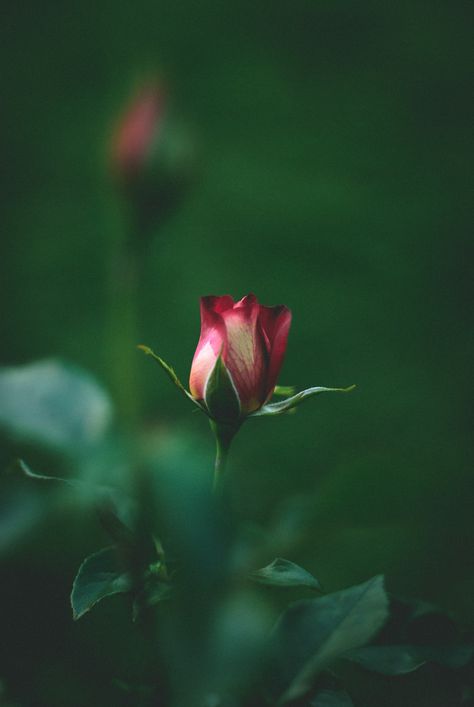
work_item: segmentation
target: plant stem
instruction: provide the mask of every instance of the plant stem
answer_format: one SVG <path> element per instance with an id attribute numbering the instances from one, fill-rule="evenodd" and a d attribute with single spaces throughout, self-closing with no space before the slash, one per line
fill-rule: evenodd
<path id="1" fill-rule="evenodd" d="M 120 417 L 129 425 L 135 425 L 139 412 L 140 404 L 139 373 L 137 369 L 136 345 L 139 340 L 137 321 L 138 309 L 138 296 L 140 273 L 140 259 L 133 250 L 120 243 L 112 257 L 109 308 L 109 337 L 107 354 L 109 361 L 109 369 L 112 389 Z"/>
<path id="2" fill-rule="evenodd" d="M 123 224 L 118 223 L 116 237 L 110 246 L 108 306 L 108 325 L 107 360 L 110 383 L 120 420 L 128 427 L 132 429 L 137 426 L 141 414 L 142 392 L 140 376 L 140 367 L 136 347 L 140 341 L 139 318 L 142 273 L 146 254 L 146 247 L 151 234 L 145 229 L 150 225 L 146 223 L 138 203 L 122 200 L 120 216 Z"/>
<path id="3" fill-rule="evenodd" d="M 213 493 L 219 494 L 222 487 L 222 482 L 227 462 L 230 446 L 233 438 L 237 431 L 239 426 L 220 423 L 211 420 L 210 424 L 216 438 L 216 454 L 214 470 L 213 487 Z"/>

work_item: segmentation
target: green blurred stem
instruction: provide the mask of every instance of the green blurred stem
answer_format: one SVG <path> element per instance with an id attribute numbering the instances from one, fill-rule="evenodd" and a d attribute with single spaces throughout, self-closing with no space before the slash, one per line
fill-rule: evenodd
<path id="1" fill-rule="evenodd" d="M 215 495 L 221 492 L 223 479 L 227 463 L 228 455 L 232 440 L 238 430 L 239 426 L 216 422 L 211 419 L 210 424 L 216 438 L 216 454 L 214 470 L 213 487 Z"/>
<path id="2" fill-rule="evenodd" d="M 107 345 L 107 362 L 113 395 L 121 420 L 132 427 L 137 422 L 140 410 L 139 363 L 136 348 L 139 338 L 138 326 L 139 290 L 141 263 L 140 254 L 126 243 L 118 243 L 115 251 L 112 255 L 109 289 L 109 333 Z"/>

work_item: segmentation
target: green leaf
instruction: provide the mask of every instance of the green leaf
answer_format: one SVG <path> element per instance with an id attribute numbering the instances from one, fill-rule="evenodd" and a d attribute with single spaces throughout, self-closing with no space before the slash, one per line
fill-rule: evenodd
<path id="1" fill-rule="evenodd" d="M 281 558 L 277 558 L 268 565 L 251 573 L 249 578 L 261 584 L 284 587 L 307 587 L 312 589 L 321 591 L 321 586 L 317 579 L 303 568 L 288 560 Z"/>
<path id="2" fill-rule="evenodd" d="M 32 470 L 30 466 L 22 459 L 15 459 L 9 468 L 9 472 L 13 473 L 17 471 L 21 473 L 25 478 L 41 482 L 50 482 L 69 485 L 76 488 L 85 485 L 81 482 L 73 479 L 65 479 L 63 478 L 40 474 Z"/>
<path id="3" fill-rule="evenodd" d="M 109 428 L 112 418 L 112 404 L 107 394 L 89 374 L 80 369 L 55 360 L 46 360 L 26 365 L 0 369 L 0 427 L 12 438 L 59 449 L 64 452 L 76 454 L 89 449 L 102 440 Z"/>
<path id="4" fill-rule="evenodd" d="M 132 585 L 130 577 L 124 570 L 119 561 L 115 547 L 107 547 L 87 557 L 81 565 L 74 581 L 71 596 L 71 602 L 74 620 L 78 619 L 91 609 L 94 605 L 104 598 L 116 594 L 129 592 Z"/>
<path id="5" fill-rule="evenodd" d="M 341 690 L 336 690 L 324 689 L 319 691 L 315 697 L 308 703 L 308 707 L 353 707 L 353 703 L 348 693 Z"/>
<path id="6" fill-rule="evenodd" d="M 62 486 L 70 487 L 82 495 L 86 499 L 94 504 L 100 520 L 104 528 L 111 536 L 114 541 L 123 541 L 126 537 L 130 538 L 131 534 L 132 519 L 135 513 L 133 502 L 120 491 L 110 486 L 92 484 L 79 479 L 69 479 L 41 474 L 34 471 L 22 459 L 16 459 L 7 470 L 11 473 L 19 472 L 27 479 L 37 482 L 41 485 Z"/>
<path id="7" fill-rule="evenodd" d="M 221 355 L 219 355 L 207 382 L 204 395 L 207 408 L 213 419 L 220 422 L 233 423 L 239 419 L 241 410 L 239 398 L 229 373 L 222 359 Z"/>
<path id="8" fill-rule="evenodd" d="M 277 703 L 281 705 L 306 696 L 314 687 L 321 671 L 330 661 L 352 649 L 367 644 L 384 624 L 388 616 L 388 599 L 384 590 L 382 576 L 377 576 L 363 584 L 318 598 L 298 602 L 289 607 L 278 622 L 275 631 L 275 661 L 276 667 L 275 678 L 282 680 L 283 693 Z"/>
<path id="9" fill-rule="evenodd" d="M 290 411 L 302 402 L 310 397 L 326 392 L 350 392 L 357 386 L 353 385 L 346 388 L 313 387 L 300 392 L 280 402 L 267 404 L 255 412 L 250 414 L 248 417 L 255 417 L 279 415 Z"/>
<path id="10" fill-rule="evenodd" d="M 138 345 L 138 349 L 142 351 L 147 355 L 152 357 L 161 367 L 166 373 L 175 386 L 179 389 L 182 394 L 204 413 L 208 416 L 208 413 L 204 405 L 203 405 L 193 397 L 189 391 L 184 387 L 173 368 L 170 366 L 148 346 L 142 345 Z"/>
<path id="11" fill-rule="evenodd" d="M 376 645 L 359 648 L 349 652 L 344 657 L 360 665 L 370 671 L 390 676 L 400 675 L 412 672 L 429 662 L 436 663 L 454 669 L 463 668 L 474 656 L 474 644 L 455 644 L 453 645 L 423 646 L 413 645 Z"/>

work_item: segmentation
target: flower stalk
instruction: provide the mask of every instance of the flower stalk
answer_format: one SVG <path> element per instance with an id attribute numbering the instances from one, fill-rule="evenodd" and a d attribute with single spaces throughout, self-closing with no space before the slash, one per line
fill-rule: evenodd
<path id="1" fill-rule="evenodd" d="M 223 479 L 227 463 L 229 451 L 233 438 L 237 432 L 240 425 L 232 425 L 219 423 L 214 420 L 210 420 L 210 425 L 216 440 L 216 453 L 214 469 L 213 486 L 213 493 L 219 494 L 222 487 Z"/>

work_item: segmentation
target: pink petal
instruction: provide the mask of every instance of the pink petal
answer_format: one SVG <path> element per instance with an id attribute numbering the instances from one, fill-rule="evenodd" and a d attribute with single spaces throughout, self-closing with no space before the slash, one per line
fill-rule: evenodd
<path id="1" fill-rule="evenodd" d="M 209 295 L 201 298 L 201 318 L 202 316 L 203 307 L 207 312 L 221 313 L 226 310 L 230 309 L 234 306 L 234 302 L 233 298 L 229 295 L 217 296 Z"/>
<path id="2" fill-rule="evenodd" d="M 201 298 L 200 306 L 201 314 L 201 334 L 192 363 L 189 382 L 191 394 L 197 399 L 203 399 L 207 380 L 221 351 L 223 355 L 227 347 L 227 337 L 225 325 L 221 315 L 218 311 L 233 306 L 233 299 L 227 296 L 221 297 L 208 296 Z"/>
<path id="3" fill-rule="evenodd" d="M 282 305 L 272 307 L 260 306 L 259 324 L 262 331 L 268 357 L 268 368 L 265 389 L 265 399 L 267 400 L 271 395 L 275 386 L 283 361 L 286 350 L 288 336 L 292 315 L 290 310 Z"/>
<path id="4" fill-rule="evenodd" d="M 234 304 L 234 309 L 243 309 L 249 313 L 252 311 L 255 306 L 260 307 L 257 298 L 253 293 L 250 293 Z"/>
<path id="5" fill-rule="evenodd" d="M 163 90 L 159 85 L 151 84 L 143 88 L 133 101 L 124 116 L 115 136 L 112 152 L 112 156 L 116 167 L 123 176 L 130 176 L 139 169 L 146 158 L 152 142 L 161 126 L 165 107 L 165 98 Z"/>
<path id="6" fill-rule="evenodd" d="M 225 310 L 222 314 L 227 333 L 227 348 L 223 355 L 225 364 L 229 371 L 239 396 L 242 412 L 250 412 L 260 407 L 264 399 L 266 374 L 264 341 L 257 325 L 260 306 L 254 295 L 248 295 L 234 305 L 232 309 Z"/>

